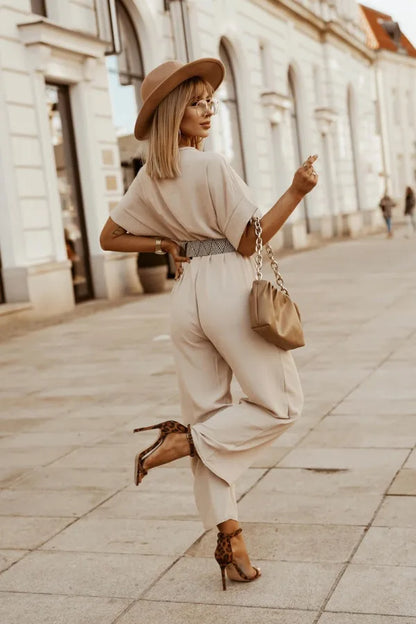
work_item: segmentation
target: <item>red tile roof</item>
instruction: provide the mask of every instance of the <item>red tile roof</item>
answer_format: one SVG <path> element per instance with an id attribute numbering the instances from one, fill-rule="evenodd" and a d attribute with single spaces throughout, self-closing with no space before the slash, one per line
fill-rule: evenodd
<path id="1" fill-rule="evenodd" d="M 363 16 L 363 25 L 367 35 L 367 45 L 373 49 L 384 49 L 397 52 L 401 46 L 409 56 L 416 57 L 416 49 L 402 32 L 400 40 L 400 46 L 397 45 L 385 30 L 382 24 L 383 21 L 393 21 L 391 16 L 370 8 L 363 5 L 359 5 Z"/>

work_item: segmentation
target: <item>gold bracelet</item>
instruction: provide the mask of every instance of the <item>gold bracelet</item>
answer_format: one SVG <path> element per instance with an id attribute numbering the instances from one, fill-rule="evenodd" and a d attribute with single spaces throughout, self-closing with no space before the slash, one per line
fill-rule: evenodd
<path id="1" fill-rule="evenodd" d="M 161 246 L 162 244 L 162 239 L 158 238 L 156 239 L 155 240 L 155 249 L 154 253 L 160 255 L 165 255 L 167 252 L 164 251 Z"/>

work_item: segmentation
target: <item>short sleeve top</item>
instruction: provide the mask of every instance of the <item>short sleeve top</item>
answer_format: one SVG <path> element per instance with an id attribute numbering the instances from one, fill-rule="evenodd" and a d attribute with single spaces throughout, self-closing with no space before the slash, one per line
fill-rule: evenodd
<path id="1" fill-rule="evenodd" d="M 252 199 L 249 188 L 222 155 L 212 152 L 203 152 L 191 147 L 186 147 L 179 150 L 181 175 L 173 179 L 154 180 L 148 176 L 145 165 L 139 172 L 120 202 L 111 213 L 112 220 L 134 235 L 168 237 L 177 241 L 227 238 L 236 249 L 247 224 L 255 213 L 259 214 L 258 208 Z"/>

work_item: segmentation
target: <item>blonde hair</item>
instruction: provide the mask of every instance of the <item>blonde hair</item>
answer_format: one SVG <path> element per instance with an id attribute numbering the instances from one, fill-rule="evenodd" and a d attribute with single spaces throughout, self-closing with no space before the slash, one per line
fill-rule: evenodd
<path id="1" fill-rule="evenodd" d="M 198 77 L 192 77 L 179 85 L 161 101 L 155 111 L 149 134 L 148 151 L 146 162 L 146 169 L 149 176 L 154 179 L 173 178 L 180 176 L 179 157 L 179 143 L 180 125 L 186 108 L 193 98 L 201 96 L 207 91 L 210 98 L 214 90 L 211 85 Z M 202 148 L 202 137 L 192 137 L 190 146 L 198 149 Z"/>

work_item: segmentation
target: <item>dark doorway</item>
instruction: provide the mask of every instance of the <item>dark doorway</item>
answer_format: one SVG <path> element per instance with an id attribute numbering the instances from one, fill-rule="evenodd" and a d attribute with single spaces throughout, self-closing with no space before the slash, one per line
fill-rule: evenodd
<path id="1" fill-rule="evenodd" d="M 46 84 L 46 101 L 48 109 L 51 136 L 55 159 L 55 163 L 61 207 L 67 255 L 71 263 L 71 271 L 75 298 L 76 302 L 84 301 L 93 298 L 93 291 L 89 258 L 88 242 L 87 238 L 75 142 L 70 106 L 69 89 L 66 85 Z"/>

